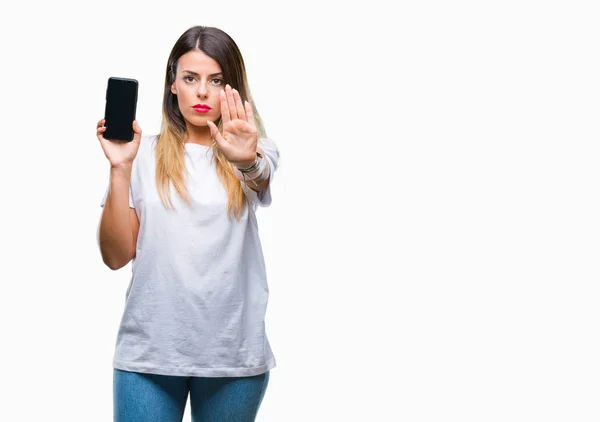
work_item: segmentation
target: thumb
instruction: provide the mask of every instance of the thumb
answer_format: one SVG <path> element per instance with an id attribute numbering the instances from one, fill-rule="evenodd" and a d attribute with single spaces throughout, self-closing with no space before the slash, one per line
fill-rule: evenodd
<path id="1" fill-rule="evenodd" d="M 215 134 L 215 131 L 216 127 L 212 121 L 207 120 L 207 124 L 211 133 L 211 134 L 214 138 Z"/>
<path id="2" fill-rule="evenodd" d="M 134 141 L 138 141 L 141 139 L 142 131 L 142 130 L 137 121 L 138 120 L 134 120 L 132 125 L 134 132 Z"/>
<path id="3" fill-rule="evenodd" d="M 207 124 L 210 130 L 212 138 L 213 137 L 219 144 L 222 140 L 222 138 L 220 134 L 217 126 L 211 121 L 207 120 Z"/>

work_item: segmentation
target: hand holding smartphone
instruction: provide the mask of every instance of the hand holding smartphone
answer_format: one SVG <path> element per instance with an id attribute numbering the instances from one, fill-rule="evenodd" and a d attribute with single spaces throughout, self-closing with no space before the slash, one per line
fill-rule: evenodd
<path id="1" fill-rule="evenodd" d="M 97 122 L 97 135 L 106 156 L 109 160 L 112 168 L 132 164 L 135 158 L 141 141 L 142 130 L 135 119 L 137 98 L 138 82 L 133 79 L 109 77 L 106 96 L 105 118 Z"/>
<path id="2" fill-rule="evenodd" d="M 104 139 L 119 140 L 129 142 L 133 141 L 134 133 L 132 129 L 132 124 L 135 119 L 136 113 L 138 89 L 138 81 L 134 79 L 115 77 L 109 77 L 106 92 L 105 121 L 106 130 L 104 134 Z"/>

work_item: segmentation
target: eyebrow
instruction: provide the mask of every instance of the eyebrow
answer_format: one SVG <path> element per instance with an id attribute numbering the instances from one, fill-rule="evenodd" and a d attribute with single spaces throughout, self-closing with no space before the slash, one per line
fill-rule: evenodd
<path id="1" fill-rule="evenodd" d="M 199 74 L 195 72 L 188 70 L 184 70 L 181 72 L 186 72 L 196 76 L 199 76 Z M 209 76 L 211 77 L 215 76 L 222 75 L 222 72 L 217 72 L 219 73 L 210 74 Z"/>

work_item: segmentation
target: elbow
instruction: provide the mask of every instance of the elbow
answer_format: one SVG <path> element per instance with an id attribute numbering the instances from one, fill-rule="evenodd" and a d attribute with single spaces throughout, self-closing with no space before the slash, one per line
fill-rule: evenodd
<path id="1" fill-rule="evenodd" d="M 102 255 L 103 263 L 110 269 L 114 271 L 118 270 L 126 266 L 133 258 L 132 254 L 130 254 L 125 258 L 119 259 L 114 257 L 106 256 L 108 255 L 102 253 Z"/>
<path id="2" fill-rule="evenodd" d="M 110 269 L 114 271 L 118 270 L 125 266 L 126 264 L 125 262 L 123 265 L 123 263 L 116 261 L 107 259 L 103 259 L 104 264 Z"/>
<path id="3" fill-rule="evenodd" d="M 116 271 L 122 268 L 125 265 L 116 264 L 112 263 L 114 264 L 106 264 L 108 268 L 112 270 L 112 271 Z"/>
<path id="4" fill-rule="evenodd" d="M 114 271 L 121 269 L 135 257 L 136 249 L 135 245 L 124 246 L 122 242 L 116 241 L 109 236 L 102 236 L 102 232 L 99 230 L 97 237 L 97 243 L 103 263 L 110 269 Z"/>

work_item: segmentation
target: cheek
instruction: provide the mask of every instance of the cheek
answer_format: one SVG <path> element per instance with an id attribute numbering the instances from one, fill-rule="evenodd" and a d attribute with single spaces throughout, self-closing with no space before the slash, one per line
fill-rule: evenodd
<path id="1" fill-rule="evenodd" d="M 218 111 L 219 115 L 221 115 L 222 105 L 223 103 L 220 96 L 220 92 L 216 94 L 217 96 L 217 102 L 216 108 Z M 224 100 L 224 103 L 227 104 L 227 102 L 228 101 Z"/>
<path id="2" fill-rule="evenodd" d="M 188 111 L 189 107 L 193 104 L 189 102 L 194 100 L 192 91 L 191 93 L 189 87 L 183 86 L 179 86 L 178 89 L 179 94 L 178 95 L 178 103 L 180 107 L 180 109 Z"/>

